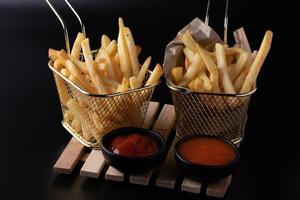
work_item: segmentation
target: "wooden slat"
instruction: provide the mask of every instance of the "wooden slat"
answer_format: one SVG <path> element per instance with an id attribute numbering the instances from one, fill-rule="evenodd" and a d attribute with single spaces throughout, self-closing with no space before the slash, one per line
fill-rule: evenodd
<path id="1" fill-rule="evenodd" d="M 105 175 L 105 179 L 114 181 L 123 182 L 124 180 L 124 174 L 118 170 L 113 167 L 110 166 L 107 171 Z"/>
<path id="2" fill-rule="evenodd" d="M 158 187 L 162 187 L 170 189 L 174 189 L 177 177 L 178 177 L 178 171 L 174 158 L 174 152 L 173 150 L 176 143 L 178 139 L 175 137 L 169 151 L 165 160 L 162 167 L 158 177 L 156 181 L 156 184 Z"/>
<path id="3" fill-rule="evenodd" d="M 157 112 L 159 108 L 159 102 L 150 102 L 149 105 L 145 119 L 142 127 L 148 129 L 151 125 Z"/>
<path id="4" fill-rule="evenodd" d="M 149 170 L 151 171 L 142 174 L 132 175 L 130 177 L 130 183 L 141 185 L 148 185 L 150 181 L 151 177 L 153 173 L 153 170 Z"/>
<path id="5" fill-rule="evenodd" d="M 153 102 L 151 101 L 148 108 L 144 122 L 142 127 L 145 128 L 149 128 L 151 125 L 157 112 L 159 107 L 159 103 L 157 102 Z M 109 180 L 118 181 L 123 181 L 124 179 L 124 174 L 118 170 L 111 166 L 110 165 L 106 173 L 105 178 Z"/>
<path id="6" fill-rule="evenodd" d="M 83 166 L 82 167 L 80 171 L 80 175 L 83 176 L 87 177 L 98 178 L 101 171 L 105 164 L 105 160 L 102 154 L 101 150 L 92 150 Z"/>
<path id="7" fill-rule="evenodd" d="M 228 177 L 223 179 L 217 182 L 209 184 L 206 190 L 206 195 L 208 196 L 222 198 L 224 197 L 228 187 L 229 187 L 231 180 L 232 176 L 230 176 Z"/>
<path id="8" fill-rule="evenodd" d="M 181 190 L 183 191 L 199 194 L 201 190 L 202 184 L 201 182 L 195 181 L 188 178 L 184 178 L 184 179 L 181 185 Z"/>
<path id="9" fill-rule="evenodd" d="M 73 138 L 72 138 L 56 162 L 53 168 L 53 171 L 57 173 L 70 174 L 71 174 L 74 168 L 79 160 L 82 153 L 83 153 L 84 147 L 77 139 Z"/>
<path id="10" fill-rule="evenodd" d="M 175 114 L 174 107 L 171 105 L 164 105 L 164 106 L 154 126 L 153 130 L 157 131 L 158 132 L 162 135 L 163 135 L 166 140 L 168 136 L 171 131 L 173 126 L 175 122 Z M 130 176 L 130 183 L 142 185 L 148 185 L 150 181 L 151 177 L 153 173 L 153 170 L 150 171 L 139 175 L 134 175 Z"/>
<path id="11" fill-rule="evenodd" d="M 166 140 L 175 122 L 175 110 L 173 105 L 171 105 L 165 104 L 154 126 L 153 130 L 159 132 Z"/>

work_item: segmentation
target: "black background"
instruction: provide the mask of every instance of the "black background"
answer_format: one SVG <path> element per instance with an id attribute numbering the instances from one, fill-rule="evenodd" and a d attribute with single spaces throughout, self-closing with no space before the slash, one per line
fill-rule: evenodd
<path id="1" fill-rule="evenodd" d="M 58 98 L 52 75 L 47 66 L 47 48 L 64 48 L 63 33 L 59 23 L 44 1 L 17 1 L 1 0 L 0 5 L 0 112 L 0 199 L 155 199 L 159 198 L 170 199 L 200 199 L 197 195 L 182 193 L 154 187 L 142 187 L 111 182 L 101 179 L 94 179 L 79 177 L 77 168 L 74 175 L 57 175 L 52 172 L 53 165 L 71 136 L 60 126 L 61 114 Z M 283 1 L 235 1 L 231 0 L 229 14 L 229 42 L 233 41 L 231 31 L 244 25 L 252 47 L 258 49 L 265 30 L 270 29 L 274 32 L 273 46 L 258 79 L 258 90 L 253 96 L 249 110 L 249 116 L 244 143 L 241 148 L 241 162 L 233 177 L 232 185 L 226 196 L 227 199 L 300 199 L 300 151 L 298 143 L 298 129 L 300 104 L 298 100 L 299 70 L 299 21 L 300 3 L 295 0 Z M 86 25 L 87 33 L 94 49 L 99 46 L 101 34 L 105 33 L 113 38 L 117 38 L 117 18 L 121 15 L 132 30 L 137 44 L 143 46 L 142 59 L 151 54 L 154 61 L 162 63 L 165 47 L 181 28 L 195 17 L 204 18 L 206 1 L 173 1 L 101 0 L 73 0 L 73 5 L 77 8 Z M 211 10 L 211 26 L 222 34 L 224 2 L 213 0 Z M 75 19 L 60 0 L 55 0 L 59 8 L 63 13 L 69 26 L 72 40 L 79 29 Z M 171 103 L 169 92 L 163 82 L 157 89 L 153 98 L 162 103 Z"/>

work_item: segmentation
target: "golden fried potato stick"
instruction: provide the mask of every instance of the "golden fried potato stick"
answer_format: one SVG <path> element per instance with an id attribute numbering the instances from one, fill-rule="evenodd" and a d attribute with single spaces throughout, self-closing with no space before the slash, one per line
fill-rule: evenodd
<path id="1" fill-rule="evenodd" d="M 230 76 L 232 79 L 232 81 L 235 81 L 240 74 L 242 72 L 246 65 L 249 59 L 250 55 L 247 51 L 241 50 L 240 51 L 240 55 L 238 57 L 237 61 L 234 66 L 230 72 Z"/>
<path id="2" fill-rule="evenodd" d="M 171 78 L 174 83 L 175 84 L 179 84 L 180 80 L 181 82 L 183 78 L 183 67 L 176 67 L 172 69 L 171 74 Z"/>
<path id="3" fill-rule="evenodd" d="M 124 30 L 125 34 L 125 38 L 129 54 L 131 65 L 133 75 L 136 76 L 138 74 L 140 67 L 140 66 L 136 50 L 136 46 L 131 32 L 129 28 L 127 27 L 125 27 Z"/>
<path id="4" fill-rule="evenodd" d="M 116 40 L 112 40 L 109 44 L 109 45 L 104 48 L 105 47 L 101 47 L 100 49 L 104 49 L 106 50 L 108 55 L 110 56 L 108 57 L 114 57 L 114 56 L 117 52 L 117 44 Z M 95 58 L 96 63 L 97 62 L 103 62 L 100 60 L 105 58 L 102 56 L 100 51 L 99 50 Z"/>
<path id="5" fill-rule="evenodd" d="M 121 82 L 121 81 L 117 75 L 117 72 L 114 71 L 118 69 L 116 68 L 114 68 L 112 62 L 112 61 L 107 52 L 106 49 L 102 48 L 99 51 L 105 59 L 106 65 L 107 65 L 106 70 L 107 70 L 108 78 L 112 80 L 117 82 Z"/>
<path id="6" fill-rule="evenodd" d="M 193 79 L 193 80 L 189 82 L 187 86 L 188 86 L 188 88 L 194 91 L 195 89 L 194 84 L 195 86 L 195 79 Z"/>
<path id="7" fill-rule="evenodd" d="M 90 84 L 90 82 L 85 79 L 80 71 L 77 67 L 77 66 L 73 64 L 66 52 L 63 50 L 61 50 L 59 54 L 60 58 L 64 60 L 65 63 L 64 64 L 66 68 L 70 73 L 73 77 L 77 80 L 75 84 L 75 82 L 72 82 L 79 87 L 80 87 L 86 91 L 90 92 L 94 91 L 94 87 Z"/>
<path id="8" fill-rule="evenodd" d="M 73 111 L 75 115 L 75 119 L 76 119 L 80 122 L 82 131 L 83 137 L 88 140 L 91 139 L 91 134 L 97 140 L 98 135 L 94 133 L 99 130 L 96 128 L 98 127 L 92 126 L 95 124 L 92 124 L 91 125 L 89 116 L 87 115 L 88 111 L 88 109 L 83 108 L 77 103 L 75 99 L 72 99 L 68 101 L 67 106 L 69 109 Z"/>
<path id="9" fill-rule="evenodd" d="M 82 128 L 81 129 L 81 124 L 79 120 L 75 118 L 71 123 L 72 128 L 78 133 L 81 132 Z"/>
<path id="10" fill-rule="evenodd" d="M 88 84 L 88 86 L 79 81 L 75 76 L 71 74 L 68 79 L 74 84 L 85 91 L 89 92 L 90 93 L 97 93 L 96 87 L 95 89 L 94 86 L 90 84 L 89 86 Z"/>
<path id="11" fill-rule="evenodd" d="M 85 35 L 84 37 L 83 33 L 79 33 L 81 32 L 78 33 L 72 48 L 70 56 L 71 57 L 74 59 L 79 60 L 80 56 L 81 48 L 81 42 L 85 39 Z"/>
<path id="12" fill-rule="evenodd" d="M 64 120 L 67 121 L 73 121 L 74 117 L 74 112 L 71 110 L 69 109 L 65 111 L 64 114 Z"/>
<path id="13" fill-rule="evenodd" d="M 54 68 L 59 71 L 63 68 L 64 68 L 64 65 L 65 61 L 61 58 L 59 58 L 55 60 L 54 63 Z"/>
<path id="14" fill-rule="evenodd" d="M 121 84 L 119 84 L 119 85 L 116 92 L 124 92 L 128 90 L 130 88 L 128 79 L 124 77 Z"/>
<path id="15" fill-rule="evenodd" d="M 140 83 L 136 76 L 132 76 L 132 78 L 131 76 L 129 80 L 130 86 L 131 89 L 136 89 L 140 87 Z"/>
<path id="16" fill-rule="evenodd" d="M 117 52 L 117 44 L 116 40 L 112 40 L 111 42 L 105 49 L 110 57 L 113 57 Z"/>
<path id="17" fill-rule="evenodd" d="M 194 40 L 191 35 L 187 32 L 185 34 L 181 35 L 181 37 L 180 38 L 184 45 L 194 52 L 198 52 L 200 55 L 206 67 L 210 74 L 210 77 L 209 77 L 212 83 L 213 87 L 213 92 L 220 92 L 219 83 L 218 69 L 213 60 L 209 55 L 206 50 L 205 50 L 198 45 Z"/>
<path id="18" fill-rule="evenodd" d="M 200 70 L 200 59 L 201 59 L 199 54 L 197 53 L 196 53 L 190 66 L 185 74 L 183 78 L 179 83 L 179 86 L 185 86 L 197 76 Z"/>
<path id="19" fill-rule="evenodd" d="M 249 72 L 243 85 L 241 89 L 240 93 L 245 93 L 250 91 L 253 87 L 255 83 L 260 70 L 269 52 L 271 46 L 273 35 L 272 31 L 268 30 L 266 32 L 260 47 L 256 57 L 255 58 L 250 68 Z"/>
<path id="20" fill-rule="evenodd" d="M 105 48 L 108 47 L 108 46 L 111 42 L 110 38 L 108 36 L 104 34 L 103 34 L 101 38 L 101 47 Z"/>
<path id="21" fill-rule="evenodd" d="M 204 81 L 198 77 L 197 77 L 193 80 L 195 80 L 194 85 L 194 89 L 196 92 L 200 92 L 204 91 L 204 86 L 203 88 Z"/>
<path id="22" fill-rule="evenodd" d="M 234 84 L 235 91 L 240 91 L 245 80 L 247 76 L 248 72 L 249 71 L 245 69 L 239 76 L 235 81 Z"/>
<path id="23" fill-rule="evenodd" d="M 186 46 L 183 50 L 185 56 L 191 64 L 192 60 L 193 61 L 194 56 L 194 52 L 188 48 Z"/>
<path id="24" fill-rule="evenodd" d="M 198 45 L 197 44 L 197 48 L 200 53 L 202 59 L 205 64 L 206 67 L 210 74 L 209 78 L 210 78 L 213 88 L 213 92 L 219 93 L 220 92 L 219 83 L 219 75 L 218 70 L 216 65 L 210 56 Z"/>
<path id="25" fill-rule="evenodd" d="M 212 84 L 210 80 L 204 72 L 200 72 L 199 74 L 199 78 L 203 80 L 203 86 L 205 91 L 210 92 L 214 89 L 213 88 Z"/>
<path id="26" fill-rule="evenodd" d="M 236 92 L 234 88 L 228 72 L 227 70 L 227 66 L 225 53 L 225 49 L 223 45 L 218 43 L 216 43 L 215 46 L 217 62 L 217 67 L 219 68 L 221 81 L 224 89 L 225 93 L 231 94 L 235 94 Z"/>
<path id="27" fill-rule="evenodd" d="M 70 60 L 77 66 L 82 73 L 88 74 L 89 73 L 88 71 L 88 67 L 87 69 L 86 63 L 79 60 L 75 59 L 70 56 L 69 55 Z"/>
<path id="28" fill-rule="evenodd" d="M 149 56 L 144 62 L 140 69 L 139 74 L 138 72 L 137 78 L 139 82 L 139 87 L 141 87 L 146 75 L 148 71 L 148 69 L 150 65 L 151 61 L 151 57 Z"/>
<path id="29" fill-rule="evenodd" d="M 53 61 L 54 60 L 56 60 L 60 58 L 59 54 L 60 52 L 60 51 L 50 48 L 49 47 L 48 54 L 49 59 Z"/>
<path id="30" fill-rule="evenodd" d="M 124 23 L 122 18 L 119 18 L 119 26 L 118 45 L 118 51 L 120 62 L 120 67 L 123 74 L 125 78 L 130 78 L 132 74 L 130 57 L 129 55 L 129 51 L 126 43 L 125 34 L 125 28 Z"/>
<path id="31" fill-rule="evenodd" d="M 108 92 L 103 81 L 101 77 L 98 73 L 96 69 L 96 64 L 93 59 L 90 49 L 89 39 L 88 38 L 84 40 L 81 42 L 83 53 L 88 68 L 89 74 L 91 78 L 92 83 L 94 84 L 99 94 L 107 94 Z"/>
<path id="32" fill-rule="evenodd" d="M 69 78 L 71 74 L 68 69 L 64 68 L 63 69 L 62 68 L 60 72 L 64 77 Z"/>
<path id="33" fill-rule="evenodd" d="M 163 74 L 163 70 L 161 66 L 159 65 L 161 64 L 157 64 L 154 69 L 146 83 L 145 86 L 154 85 L 158 83 L 160 79 L 160 78 Z"/>

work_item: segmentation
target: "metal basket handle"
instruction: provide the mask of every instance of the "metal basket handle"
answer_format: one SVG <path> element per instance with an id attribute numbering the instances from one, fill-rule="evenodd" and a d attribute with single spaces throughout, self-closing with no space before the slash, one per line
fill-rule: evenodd
<path id="1" fill-rule="evenodd" d="M 50 0 L 45 0 L 49 6 L 60 22 L 62 26 L 64 33 L 65 42 L 67 53 L 70 54 L 70 45 L 68 31 L 67 27 L 65 22 L 57 10 L 53 5 Z M 79 22 L 80 26 L 81 26 L 81 30 L 85 37 L 86 35 L 86 33 L 84 24 L 81 19 L 79 15 L 73 7 L 68 0 L 64 0 L 65 2 L 72 11 L 73 13 L 76 17 Z"/>
<path id="2" fill-rule="evenodd" d="M 228 24 L 228 12 L 229 0 L 226 0 L 225 12 L 224 21 L 224 43 L 227 44 L 227 40 Z M 208 0 L 206 9 L 205 22 L 206 25 L 209 25 L 209 14 L 210 4 L 211 0 Z"/>

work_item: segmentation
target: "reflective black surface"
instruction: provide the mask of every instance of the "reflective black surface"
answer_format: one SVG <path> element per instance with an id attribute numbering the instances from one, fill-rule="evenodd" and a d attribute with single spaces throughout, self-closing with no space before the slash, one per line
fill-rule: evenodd
<path id="1" fill-rule="evenodd" d="M 105 181 L 102 176 L 98 179 L 83 178 L 79 176 L 79 168 L 75 168 L 75 174 L 66 176 L 54 174 L 51 169 L 70 137 L 60 124 L 61 112 L 52 74 L 47 66 L 47 51 L 49 47 L 64 48 L 63 34 L 60 25 L 43 0 L 18 1 L 1 0 L 0 5 L 0 73 L 0 111 L 0 199 L 133 199 L 200 199 L 197 195 L 190 194 L 152 187 L 144 187 Z M 244 25 L 252 46 L 258 48 L 265 30 L 272 29 L 275 35 L 272 49 L 259 76 L 257 92 L 253 96 L 249 110 L 249 118 L 246 130 L 245 140 L 241 147 L 241 159 L 233 178 L 231 187 L 225 199 L 300 199 L 300 151 L 298 141 L 300 104 L 298 99 L 299 85 L 299 37 L 298 24 L 300 4 L 296 0 L 282 1 L 254 1 L 231 1 L 229 12 L 229 32 Z M 203 18 L 206 2 L 185 0 L 179 2 L 154 0 L 150 1 L 118 0 L 105 1 L 101 0 L 74 0 L 74 6 L 80 8 L 93 48 L 97 48 L 100 42 L 100 36 L 103 32 L 116 39 L 118 30 L 117 21 L 118 16 L 123 16 L 126 24 L 131 27 L 137 44 L 143 46 L 142 59 L 151 54 L 154 62 L 162 62 L 164 49 L 168 42 L 176 35 L 177 31 L 196 16 Z M 215 6 L 219 1 L 214 1 L 212 8 L 211 24 L 219 33 L 223 30 L 223 5 Z M 154 96 L 154 100 L 164 103 L 171 103 L 170 95 L 165 84 L 161 84 Z M 70 26 L 72 40 L 79 28 L 70 12 L 66 11 L 67 21 Z M 59 10 L 67 10 L 61 2 Z M 229 42 L 233 41 L 230 33 Z"/>

